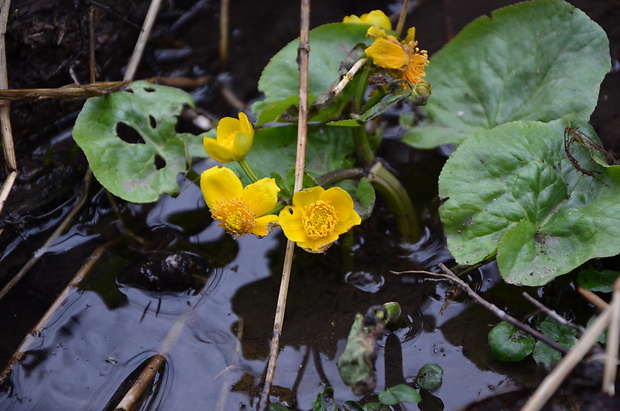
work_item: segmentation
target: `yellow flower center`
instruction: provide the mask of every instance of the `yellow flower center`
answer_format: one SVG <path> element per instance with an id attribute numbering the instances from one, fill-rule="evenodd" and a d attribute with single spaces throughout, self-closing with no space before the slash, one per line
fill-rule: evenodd
<path id="1" fill-rule="evenodd" d="M 335 208 L 326 201 L 318 200 L 318 201 L 304 208 L 302 214 L 302 224 L 309 238 L 314 239 L 325 237 L 332 233 L 338 221 L 337 214 Z"/>
<path id="2" fill-rule="evenodd" d="M 230 233 L 239 236 L 246 234 L 249 234 L 256 224 L 256 215 L 250 211 L 249 206 L 238 198 L 235 198 L 229 201 L 223 200 L 217 202 L 211 209 L 212 216 L 215 220 L 220 221 L 220 226 Z"/>

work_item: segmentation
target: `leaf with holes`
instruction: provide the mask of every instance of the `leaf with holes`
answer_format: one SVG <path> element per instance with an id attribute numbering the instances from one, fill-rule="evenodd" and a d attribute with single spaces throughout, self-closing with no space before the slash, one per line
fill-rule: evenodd
<path id="1" fill-rule="evenodd" d="M 477 132 L 463 142 L 446 163 L 439 178 L 439 194 L 444 200 L 439 212 L 448 238 L 448 247 L 459 264 L 471 265 L 497 253 L 497 263 L 501 274 L 508 283 L 533 286 L 543 285 L 555 277 L 569 272 L 592 258 L 612 256 L 620 253 L 620 243 L 616 240 L 620 235 L 620 177 L 594 161 L 586 147 L 576 144 L 566 148 L 564 144 L 564 132 L 569 123 L 566 119 L 548 123 L 520 121 Z M 597 138 L 589 127 L 582 126 L 592 138 Z"/>
<path id="2" fill-rule="evenodd" d="M 88 99 L 78 117 L 73 130 L 73 138 L 83 151 L 97 180 L 114 195 L 131 202 L 142 203 L 155 201 L 163 193 L 174 195 L 179 193 L 177 175 L 188 169 L 186 149 L 197 145 L 190 141 L 200 137 L 177 133 L 175 129 L 177 118 L 185 105 L 194 106 L 193 100 L 190 95 L 181 90 L 140 81 L 133 83 L 124 90 L 110 95 Z"/>
<path id="3" fill-rule="evenodd" d="M 433 86 L 433 95 L 423 110 L 429 119 L 420 126 L 403 125 L 410 129 L 403 138 L 404 142 L 417 148 L 429 148 L 448 143 L 459 143 L 478 130 L 491 128 L 514 120 L 535 120 L 548 122 L 574 113 L 577 121 L 587 122 L 596 105 L 600 84 L 611 68 L 609 42 L 603 29 L 580 10 L 562 0 L 539 0 L 519 3 L 494 11 L 491 17 L 483 16 L 471 23 L 440 51 L 431 57 L 426 78 Z"/>

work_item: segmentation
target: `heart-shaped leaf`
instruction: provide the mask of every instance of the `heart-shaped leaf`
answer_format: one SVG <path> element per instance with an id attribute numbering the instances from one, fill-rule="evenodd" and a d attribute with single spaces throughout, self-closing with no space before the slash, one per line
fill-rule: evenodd
<path id="1" fill-rule="evenodd" d="M 363 24 L 332 23 L 320 26 L 310 31 L 309 40 L 311 51 L 309 62 L 308 83 L 308 92 L 312 95 L 319 96 L 340 77 L 339 72 L 341 63 L 358 43 L 372 44 L 372 39 L 366 37 L 366 32 L 370 25 Z M 263 71 L 258 84 L 258 89 L 265 94 L 265 99 L 254 104 L 252 108 L 255 115 L 260 118 L 260 123 L 274 119 L 273 112 L 269 117 L 261 115 L 262 111 L 268 108 L 272 111 L 281 108 L 283 112 L 288 106 L 284 103 L 273 105 L 277 100 L 291 99 L 299 94 L 299 68 L 297 62 L 299 39 L 296 39 L 279 51 L 270 61 Z"/>
<path id="2" fill-rule="evenodd" d="M 576 143 L 569 147 L 570 159 L 564 145 L 564 131 L 569 124 L 565 119 L 549 123 L 533 122 L 513 122 L 488 130 L 479 131 L 464 141 L 446 163 L 439 178 L 439 195 L 446 201 L 440 208 L 440 214 L 448 239 L 448 247 L 459 264 L 474 264 L 497 252 L 498 267 L 505 280 L 510 283 L 535 286 L 544 284 L 555 277 L 568 272 L 592 258 L 616 255 L 620 252 L 620 242 L 615 240 L 620 234 L 620 177 L 594 161 L 586 147 Z M 588 128 L 588 134 L 596 139 L 592 130 Z"/>
<path id="3" fill-rule="evenodd" d="M 433 88 L 433 95 L 423 110 L 429 117 L 424 124 L 414 127 L 403 137 L 403 141 L 415 147 L 429 148 L 448 143 L 460 143 L 464 138 L 481 129 L 489 129 L 504 123 L 517 120 L 551 121 L 574 113 L 578 122 L 587 122 L 596 105 L 600 84 L 610 68 L 609 42 L 604 31 L 584 13 L 564 1 L 552 0 L 540 0 L 521 3 L 496 10 L 491 17 L 483 16 L 468 25 L 443 49 L 431 57 L 426 78 Z"/>
<path id="4" fill-rule="evenodd" d="M 202 141 L 202 137 L 176 133 L 175 129 L 177 117 L 185 105 L 194 106 L 193 100 L 190 95 L 181 90 L 140 81 L 133 83 L 122 91 L 105 96 L 88 99 L 76 121 L 73 131 L 73 138 L 83 151 L 96 178 L 111 193 L 128 201 L 139 203 L 155 201 L 162 193 L 177 194 L 179 190 L 177 175 L 188 169 L 187 158 L 200 150 L 196 149 Z"/>

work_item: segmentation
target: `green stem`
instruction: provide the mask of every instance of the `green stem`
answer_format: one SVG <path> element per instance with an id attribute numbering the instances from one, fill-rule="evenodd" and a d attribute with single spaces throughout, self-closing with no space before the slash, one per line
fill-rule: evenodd
<path id="1" fill-rule="evenodd" d="M 388 204 L 388 206 L 395 215 L 397 224 L 403 240 L 413 244 L 421 239 L 421 231 L 413 205 L 409 196 L 405 189 L 397 178 L 378 161 L 371 168 L 368 178 L 372 185 L 384 198 Z"/>
<path id="2" fill-rule="evenodd" d="M 358 179 L 366 175 L 366 171 L 361 168 L 350 168 L 348 169 L 337 169 L 320 176 L 316 180 L 317 184 L 323 187 L 331 185 L 339 181 L 350 179 Z"/>
<path id="3" fill-rule="evenodd" d="M 375 157 L 370 145 L 366 132 L 365 125 L 361 125 L 361 126 L 353 128 L 353 132 L 354 142 L 358 159 L 361 164 L 366 167 L 371 165 L 375 161 Z"/>
<path id="4" fill-rule="evenodd" d="M 258 178 L 248 163 L 245 158 L 242 159 L 238 161 L 238 162 L 249 179 L 253 182 L 255 182 L 259 180 Z"/>
<path id="5" fill-rule="evenodd" d="M 186 178 L 193 183 L 199 186 L 200 186 L 200 175 L 195 171 L 191 168 L 189 168 L 189 169 L 186 173 Z"/>
<path id="6" fill-rule="evenodd" d="M 366 63 L 361 73 L 357 83 L 355 92 L 353 98 L 352 111 L 357 114 L 363 106 L 365 94 L 368 86 L 368 79 L 370 75 L 372 67 L 372 59 L 368 58 Z"/>
<path id="7" fill-rule="evenodd" d="M 381 87 L 376 90 L 369 99 L 362 107 L 360 110 L 360 114 L 363 114 L 376 104 L 383 99 L 387 93 L 385 89 Z"/>

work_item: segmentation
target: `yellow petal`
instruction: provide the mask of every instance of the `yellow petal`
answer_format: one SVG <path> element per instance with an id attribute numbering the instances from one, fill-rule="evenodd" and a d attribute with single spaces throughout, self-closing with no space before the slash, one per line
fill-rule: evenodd
<path id="1" fill-rule="evenodd" d="M 243 202 L 247 204 L 252 212 L 257 216 L 262 216 L 273 211 L 277 203 L 277 196 L 280 189 L 273 178 L 264 178 L 243 188 Z"/>
<path id="2" fill-rule="evenodd" d="M 274 215 L 266 215 L 256 219 L 256 225 L 251 231 L 252 234 L 262 237 L 268 235 L 271 230 L 278 226 L 278 216 Z"/>
<path id="3" fill-rule="evenodd" d="M 372 37 L 376 39 L 378 38 L 382 38 L 386 37 L 386 32 L 378 26 L 372 26 L 367 30 L 366 37 Z"/>
<path id="4" fill-rule="evenodd" d="M 365 23 L 375 25 L 387 30 L 391 30 L 392 26 L 391 22 L 389 18 L 383 11 L 379 10 L 374 10 L 370 12 L 365 14 L 360 17 L 360 20 Z"/>
<path id="5" fill-rule="evenodd" d="M 314 253 L 323 253 L 338 239 L 338 235 L 333 234 L 327 237 L 315 239 L 310 239 L 305 242 L 298 242 L 297 244 L 306 251 Z"/>
<path id="6" fill-rule="evenodd" d="M 239 131 L 235 134 L 231 154 L 233 160 L 238 161 L 244 158 L 251 148 L 253 141 L 253 135 L 248 133 Z"/>
<path id="7" fill-rule="evenodd" d="M 302 208 L 312 204 L 319 200 L 322 194 L 325 190 L 319 186 L 307 189 L 294 193 L 293 198 L 293 206 Z"/>
<path id="8" fill-rule="evenodd" d="M 200 186 L 207 205 L 212 208 L 215 203 L 221 200 L 230 200 L 234 198 L 242 198 L 243 192 L 242 183 L 233 171 L 227 168 L 218 166 L 208 169 L 201 174 Z"/>
<path id="9" fill-rule="evenodd" d="M 358 16 L 354 15 L 349 15 L 351 16 L 345 16 L 343 19 L 343 23 L 364 24 L 362 23 L 364 23 Z"/>
<path id="10" fill-rule="evenodd" d="M 361 219 L 355 210 L 352 210 L 347 219 L 338 221 L 334 229 L 334 234 L 340 235 L 350 230 L 353 226 L 361 224 Z"/>
<path id="11" fill-rule="evenodd" d="M 241 124 L 239 120 L 231 117 L 223 117 L 219 122 L 217 126 L 217 139 L 218 143 L 230 146 L 235 133 L 241 130 Z"/>
<path id="12" fill-rule="evenodd" d="M 400 44 L 397 44 L 385 38 L 377 38 L 365 51 L 367 55 L 373 59 L 374 64 L 389 69 L 400 69 L 409 63 L 409 56 Z"/>
<path id="13" fill-rule="evenodd" d="M 238 116 L 239 117 L 239 121 L 240 127 L 241 132 L 249 134 L 253 139 L 254 134 L 254 130 L 252 124 L 250 123 L 248 118 L 246 114 L 242 112 L 240 112 Z"/>
<path id="14" fill-rule="evenodd" d="M 287 206 L 279 214 L 279 223 L 286 237 L 290 240 L 298 243 L 308 241 L 308 236 L 302 224 L 302 213 L 299 208 Z"/>
<path id="15" fill-rule="evenodd" d="M 415 41 L 415 37 L 416 31 L 415 27 L 412 27 L 408 29 L 406 38 L 402 42 L 411 43 Z"/>
<path id="16" fill-rule="evenodd" d="M 229 162 L 234 161 L 233 156 L 231 149 L 218 143 L 215 139 L 206 137 L 204 137 L 203 142 L 205 150 L 210 157 L 221 163 L 225 163 Z"/>
<path id="17" fill-rule="evenodd" d="M 349 193 L 342 189 L 338 187 L 333 187 L 325 191 L 321 196 L 321 200 L 328 201 L 330 205 L 334 207 L 339 220 L 345 220 L 349 218 L 349 216 L 353 210 L 354 204 L 352 199 Z"/>

